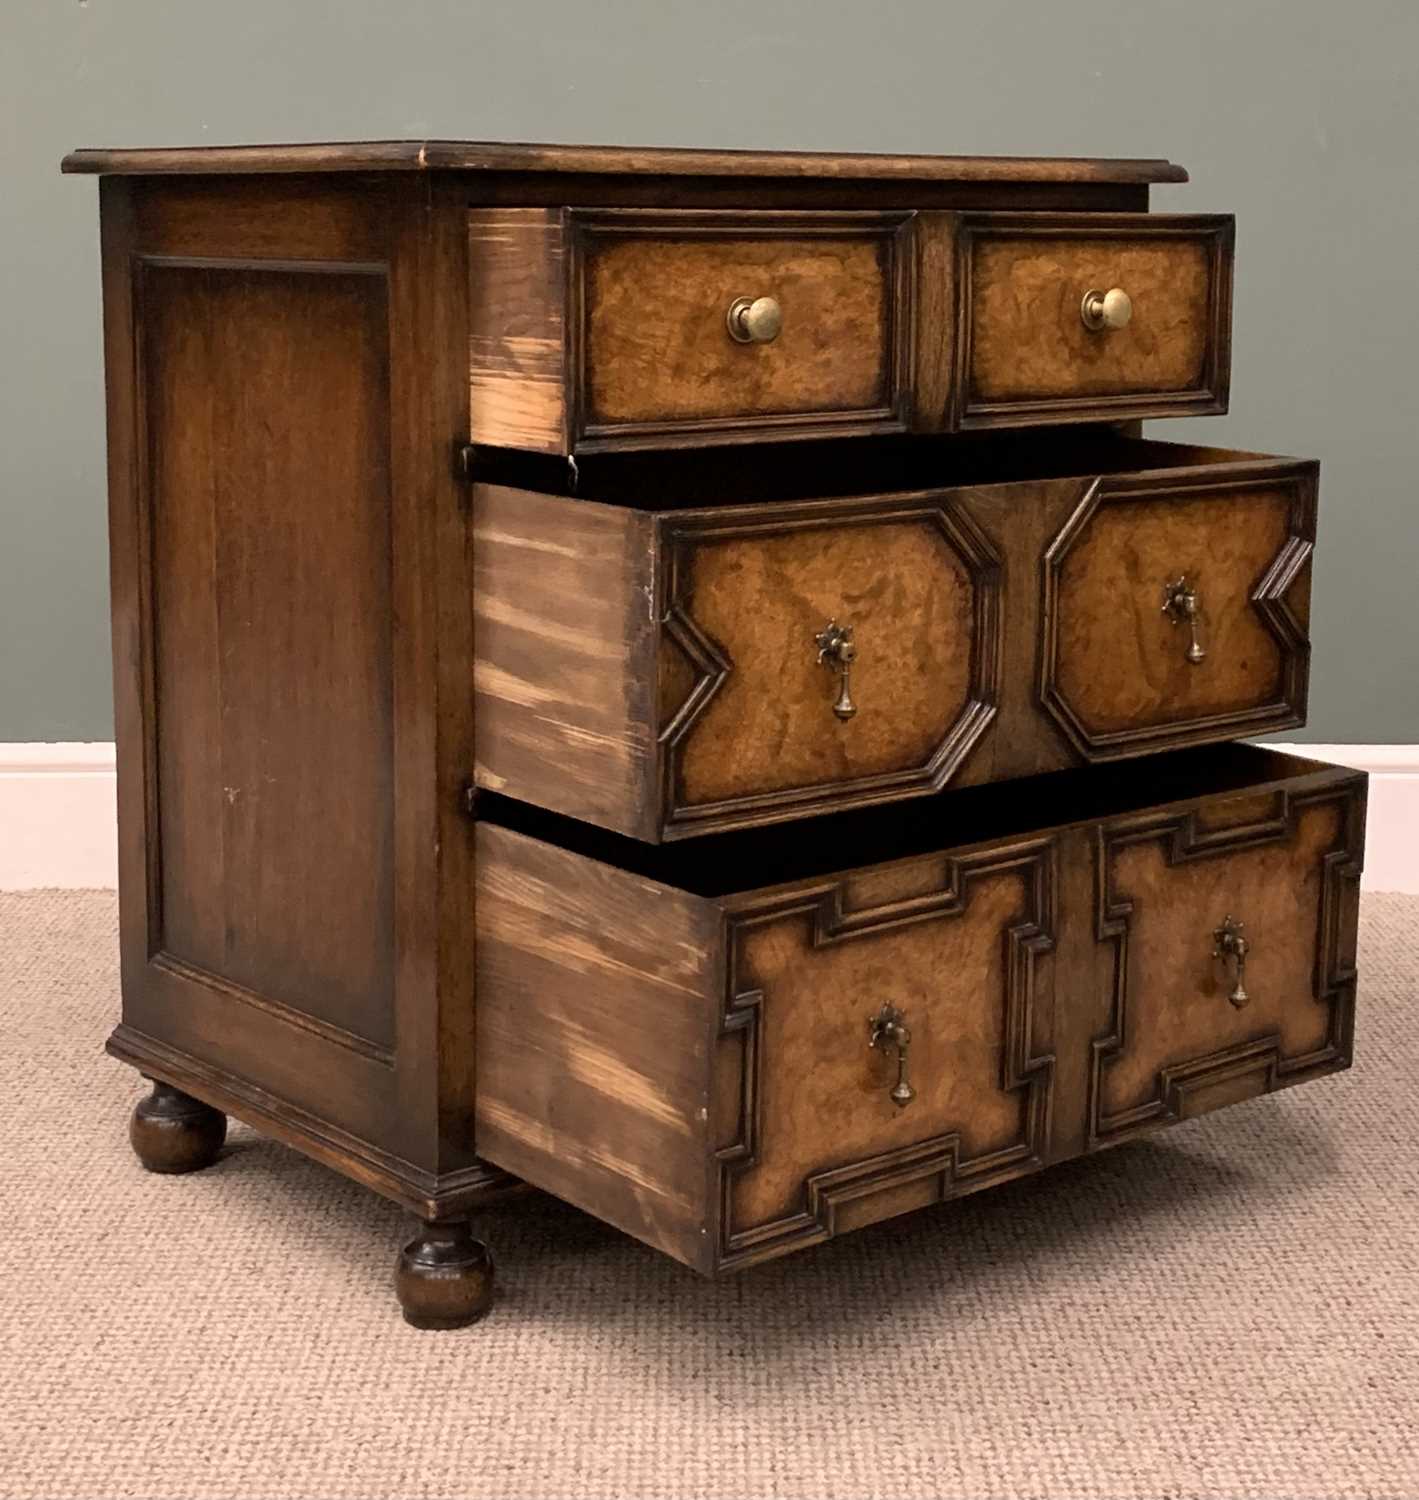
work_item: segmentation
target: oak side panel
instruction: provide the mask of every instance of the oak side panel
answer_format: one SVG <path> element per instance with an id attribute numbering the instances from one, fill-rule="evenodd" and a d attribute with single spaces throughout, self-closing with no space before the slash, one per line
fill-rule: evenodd
<path id="1" fill-rule="evenodd" d="M 481 1155 L 699 1270 L 710 1270 L 710 1244 L 706 1231 L 710 1034 L 722 968 L 719 911 L 713 904 L 487 823 L 477 829 L 478 1026 L 477 1133 Z"/>
<path id="2" fill-rule="evenodd" d="M 385 281 L 375 275 L 170 266 L 146 265 L 142 285 L 154 567 L 153 604 L 163 953 L 388 1048 L 393 1042 L 392 696 L 387 306 Z"/>
<path id="3" fill-rule="evenodd" d="M 569 451 L 566 304 L 568 289 L 566 214 L 559 208 L 480 208 L 468 212 L 470 403 L 471 437 L 475 443 L 557 453 Z"/>
<path id="4" fill-rule="evenodd" d="M 555 498 L 494 485 L 476 484 L 472 496 L 473 595 L 477 644 L 474 677 L 478 785 L 636 836 L 656 836 L 654 700 L 656 695 L 653 539 L 651 517 L 629 508 Z"/>
<path id="5" fill-rule="evenodd" d="M 502 1179 L 473 1155 L 471 831 L 459 792 L 472 764 L 471 611 L 463 495 L 449 459 L 467 424 L 466 205 L 428 180 L 355 178 L 104 183 L 102 190 L 123 957 L 123 1019 L 109 1050 L 430 1216 L 448 1212 Z"/>

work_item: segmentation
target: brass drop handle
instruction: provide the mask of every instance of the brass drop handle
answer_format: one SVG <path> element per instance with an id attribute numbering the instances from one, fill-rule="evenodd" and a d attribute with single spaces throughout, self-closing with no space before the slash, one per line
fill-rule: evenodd
<path id="1" fill-rule="evenodd" d="M 1201 663 L 1207 654 L 1201 643 L 1199 632 L 1200 602 L 1196 587 L 1187 580 L 1186 576 L 1180 576 L 1175 580 L 1165 583 L 1162 610 L 1177 625 L 1187 623 L 1190 640 L 1185 653 L 1186 660 L 1193 664 Z"/>
<path id="2" fill-rule="evenodd" d="M 781 331 L 783 318 L 781 306 L 775 298 L 768 296 L 753 298 L 742 296 L 732 300 L 726 315 L 727 328 L 731 337 L 740 343 L 768 343 L 773 341 Z"/>
<path id="3" fill-rule="evenodd" d="M 1132 317 L 1133 305 L 1129 294 L 1118 286 L 1107 290 L 1091 289 L 1085 292 L 1081 302 L 1080 313 L 1083 324 L 1089 331 L 1099 332 L 1122 329 L 1128 325 Z"/>
<path id="4" fill-rule="evenodd" d="M 1250 997 L 1245 988 L 1245 967 L 1250 945 L 1244 934 L 1244 924 L 1228 915 L 1221 926 L 1214 931 L 1214 957 L 1232 962 L 1235 966 L 1235 983 L 1228 999 L 1234 1007 L 1241 1009 L 1249 1003 Z"/>
<path id="5" fill-rule="evenodd" d="M 836 673 L 839 679 L 839 692 L 831 708 L 840 721 L 846 722 L 855 716 L 857 708 L 851 697 L 850 672 L 857 655 L 851 625 L 838 625 L 835 619 L 831 619 L 821 632 L 815 633 L 814 640 L 818 650 L 817 661 Z"/>
<path id="6" fill-rule="evenodd" d="M 908 1080 L 908 1058 L 911 1036 L 902 1012 L 892 1005 L 884 1003 L 876 1014 L 868 1018 L 870 1048 L 885 1052 L 890 1048 L 895 1048 L 897 1055 L 897 1080 L 889 1095 L 896 1107 L 903 1108 L 916 1097 L 916 1092 Z"/>

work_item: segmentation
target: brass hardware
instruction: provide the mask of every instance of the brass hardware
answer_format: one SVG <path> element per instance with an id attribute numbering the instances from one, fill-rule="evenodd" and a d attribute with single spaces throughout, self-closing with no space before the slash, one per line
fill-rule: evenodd
<path id="1" fill-rule="evenodd" d="M 1235 920 L 1229 914 L 1221 926 L 1214 931 L 1214 956 L 1235 963 L 1235 984 L 1228 998 L 1233 1006 L 1240 1009 L 1248 1005 L 1250 997 L 1245 988 L 1245 966 L 1250 944 L 1244 935 L 1244 924 Z"/>
<path id="2" fill-rule="evenodd" d="M 1200 641 L 1199 630 L 1200 607 L 1196 587 L 1188 582 L 1185 576 L 1180 575 L 1177 579 L 1164 585 L 1162 612 L 1168 615 L 1175 625 L 1185 623 L 1189 626 L 1190 642 L 1185 654 L 1188 662 L 1197 664 L 1205 660 L 1206 652 Z"/>
<path id="3" fill-rule="evenodd" d="M 850 671 L 856 656 L 856 648 L 853 639 L 853 627 L 849 625 L 840 626 L 831 618 L 826 627 L 813 637 L 818 649 L 818 662 L 839 674 L 839 694 L 832 707 L 835 715 L 844 723 L 856 715 L 858 709 L 851 699 L 850 684 Z"/>
<path id="4" fill-rule="evenodd" d="M 895 1047 L 897 1054 L 897 1080 L 890 1094 L 893 1104 L 902 1109 L 915 1098 L 916 1092 L 907 1079 L 908 1055 L 912 1034 L 906 1025 L 903 1013 L 885 1002 L 876 1014 L 868 1018 L 869 1047 L 883 1051 Z"/>
<path id="5" fill-rule="evenodd" d="M 777 337 L 782 328 L 782 309 L 777 300 L 769 296 L 754 298 L 740 296 L 730 304 L 725 318 L 730 337 L 741 343 L 769 343 Z"/>
<path id="6" fill-rule="evenodd" d="M 1092 288 L 1083 295 L 1080 308 L 1081 319 L 1085 327 L 1091 331 L 1117 330 L 1126 327 L 1131 320 L 1133 308 L 1131 298 L 1122 288 L 1115 287 L 1104 291 Z"/>

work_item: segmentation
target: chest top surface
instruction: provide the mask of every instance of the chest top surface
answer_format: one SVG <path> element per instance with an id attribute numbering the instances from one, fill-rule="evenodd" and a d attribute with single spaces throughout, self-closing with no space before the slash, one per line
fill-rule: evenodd
<path id="1" fill-rule="evenodd" d="M 1188 181 L 1186 170 L 1164 159 L 1045 158 L 667 148 L 428 140 L 217 146 L 141 149 L 82 148 L 71 153 L 63 161 L 64 172 L 112 174 L 199 174 L 469 171 L 503 173 L 641 174 L 682 178 L 709 177 L 780 178 L 807 180 L 1128 184 L 1180 183 Z"/>

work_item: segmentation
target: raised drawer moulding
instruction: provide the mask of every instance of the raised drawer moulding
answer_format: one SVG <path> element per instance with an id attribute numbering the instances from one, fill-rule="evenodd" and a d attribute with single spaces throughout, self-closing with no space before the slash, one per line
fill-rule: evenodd
<path id="1" fill-rule="evenodd" d="M 113 743 L 18 743 L 0 743 L 0 890 L 113 888 L 117 882 L 114 749 Z M 1363 890 L 1419 894 L 1419 745 L 1305 744 L 1272 742 L 1270 747 L 1367 771 L 1370 777 Z"/>

